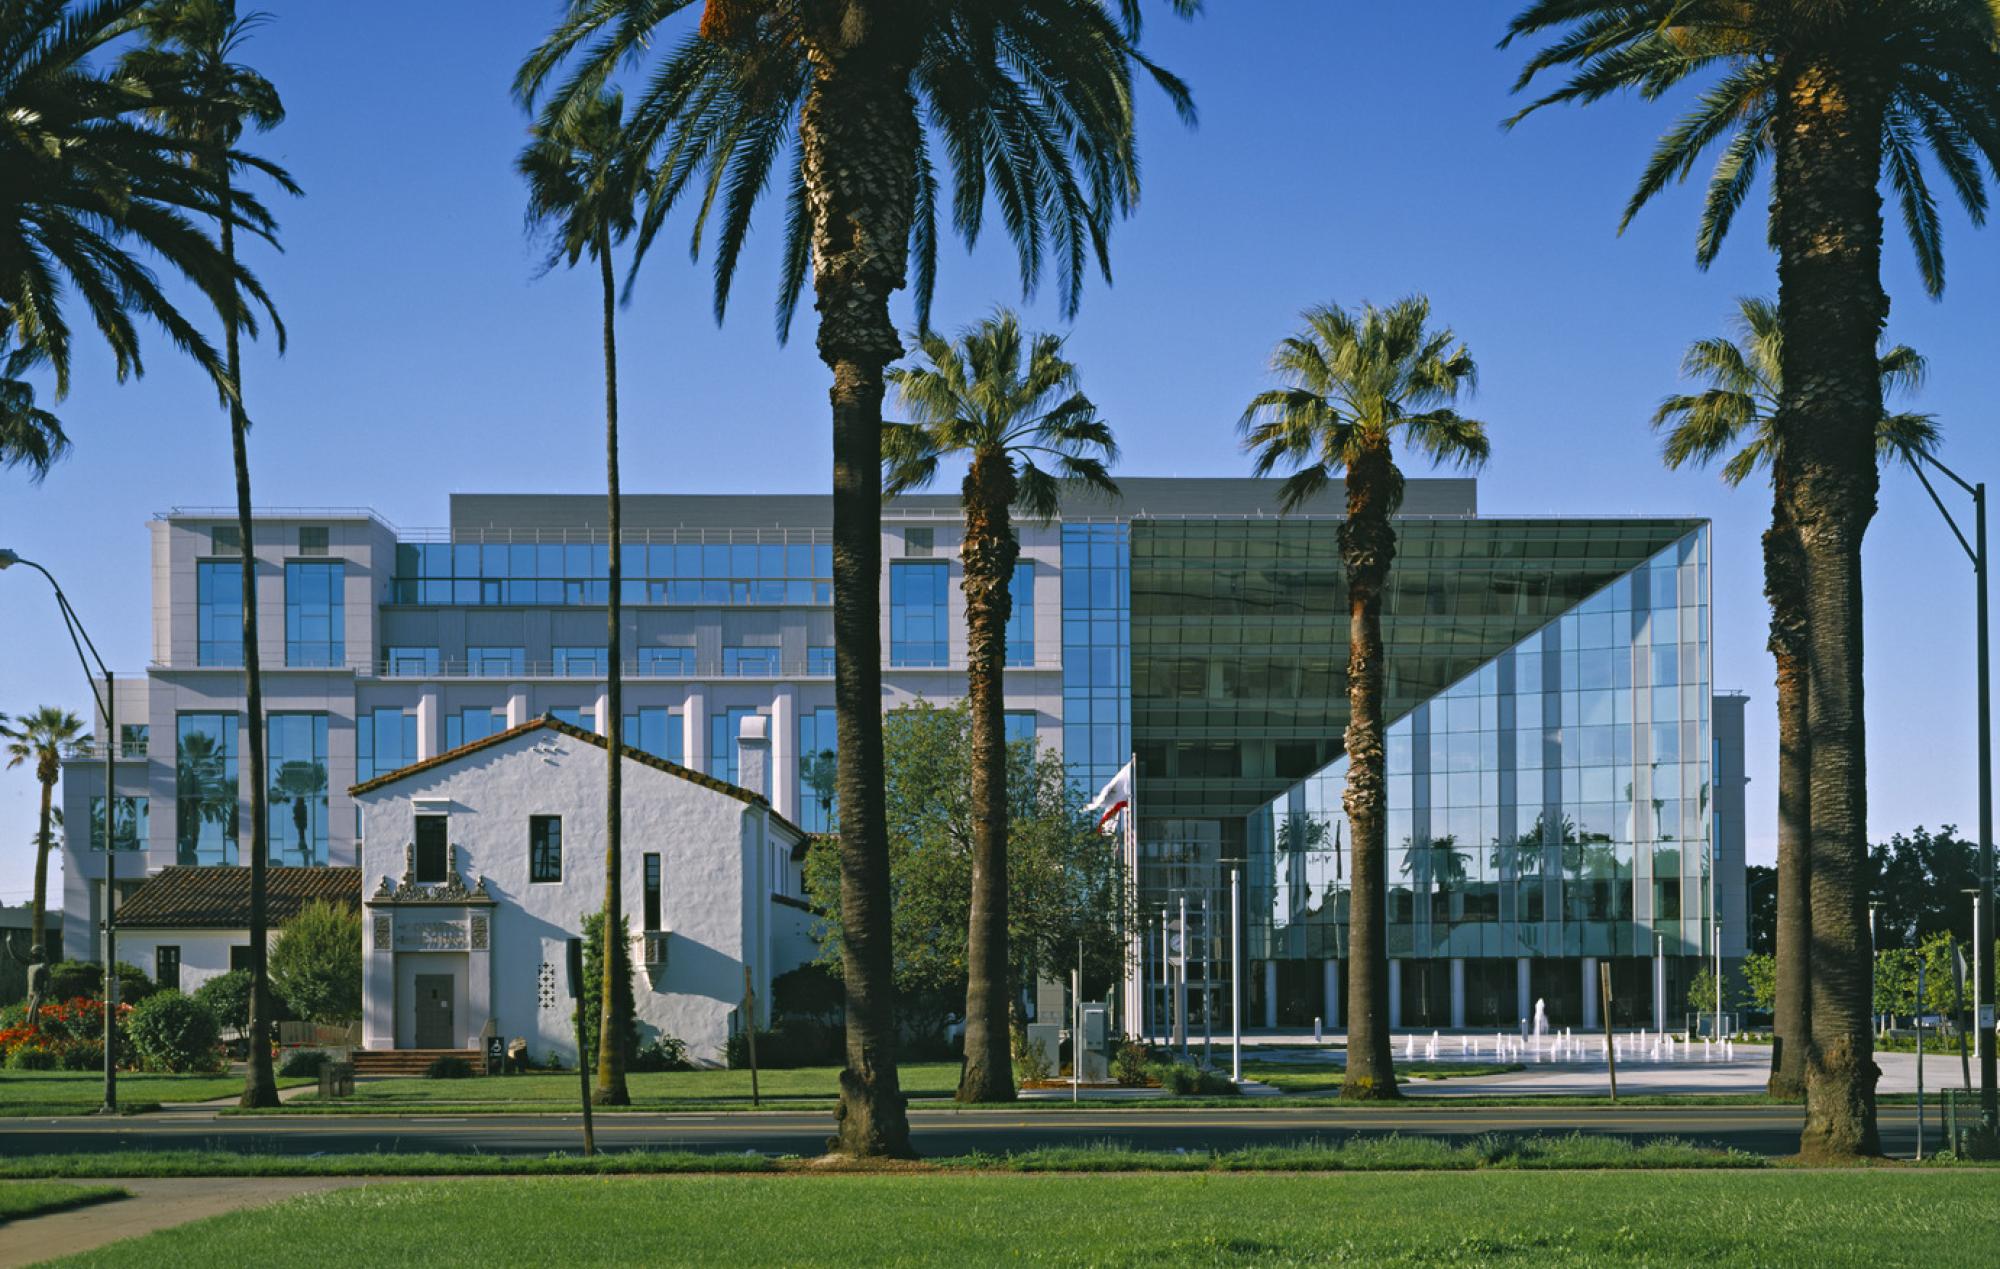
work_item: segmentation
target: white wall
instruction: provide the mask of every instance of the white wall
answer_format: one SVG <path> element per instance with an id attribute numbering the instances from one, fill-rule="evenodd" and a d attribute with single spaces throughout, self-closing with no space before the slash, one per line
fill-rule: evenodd
<path id="1" fill-rule="evenodd" d="M 156 971 L 156 949 L 163 945 L 180 947 L 181 961 L 179 990 L 190 995 L 206 981 L 229 971 L 231 963 L 231 947 L 249 945 L 249 930 L 188 929 L 184 930 L 146 929 L 118 931 L 118 959 L 136 967 L 152 978 Z"/>

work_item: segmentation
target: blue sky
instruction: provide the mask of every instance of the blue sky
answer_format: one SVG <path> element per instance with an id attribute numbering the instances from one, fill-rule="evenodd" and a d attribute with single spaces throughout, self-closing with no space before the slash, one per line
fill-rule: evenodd
<path id="1" fill-rule="evenodd" d="M 944 254 L 935 320 L 950 327 L 1013 303 L 1039 328 L 1066 329 L 1087 389 L 1119 432 L 1127 475 L 1245 473 L 1232 424 L 1265 377 L 1266 354 L 1306 305 L 1425 293 L 1476 353 L 1495 458 L 1481 477 L 1481 509 L 1506 514 L 1694 514 L 1715 520 L 1715 682 L 1750 692 L 1750 858 L 1771 856 L 1773 736 L 1757 545 L 1769 499 L 1724 489 L 1712 474 L 1664 472 L 1646 423 L 1689 341 L 1720 328 L 1738 295 L 1775 290 L 1758 195 L 1713 270 L 1692 263 L 1698 188 L 1670 191 L 1620 237 L 1616 222 L 1648 147 L 1683 105 L 1615 101 L 1501 130 L 1520 53 L 1493 48 L 1512 5 L 1426 0 L 1376 6 L 1315 0 L 1218 1 L 1192 25 L 1157 16 L 1147 47 L 1193 84 L 1202 122 L 1184 130 L 1156 93 L 1142 97 L 1143 201 L 1113 237 L 1114 286 L 1092 281 L 1076 322 L 1062 323 L 1052 288 L 1023 305 L 1011 253 L 999 237 Z M 272 19 L 246 53 L 283 91 L 291 118 L 258 145 L 292 169 L 308 196 L 282 208 L 284 252 L 252 257 L 290 325 L 290 353 L 255 347 L 246 372 L 257 501 L 286 506 L 369 506 L 402 527 L 444 524 L 452 491 L 597 491 L 602 481 L 595 285 L 587 273 L 538 277 L 511 162 L 526 123 L 507 95 L 512 69 L 555 14 L 554 4 L 269 0 Z M 813 354 L 809 311 L 784 348 L 772 336 L 777 219 L 764 207 L 726 326 L 712 321 L 706 259 L 691 267 L 679 240 L 655 250 L 622 323 L 625 482 L 628 492 L 819 491 L 830 479 L 825 372 Z M 116 385 L 102 347 L 85 340 L 64 417 L 78 450 L 39 487 L 0 473 L 0 540 L 56 571 L 115 669 L 140 674 L 150 653 L 147 516 L 173 505 L 221 505 L 233 498 L 225 422 L 204 384 L 154 338 L 144 381 Z M 1919 486 L 1891 472 L 1867 544 L 1871 829 L 1878 837 L 1922 823 L 1976 826 L 1970 573 Z M 2000 470 L 1983 383 L 2000 305 L 2000 238 L 1947 213 L 1950 288 L 1940 304 L 1924 298 L 1892 219 L 1886 262 L 1892 335 L 1930 355 L 1933 378 L 1915 405 L 1940 415 L 1948 461 L 1973 477 Z M 0 710 L 89 700 L 40 579 L 14 571 L 0 578 Z M 27 897 L 36 790 L 28 771 L 0 772 L 0 902 Z"/>

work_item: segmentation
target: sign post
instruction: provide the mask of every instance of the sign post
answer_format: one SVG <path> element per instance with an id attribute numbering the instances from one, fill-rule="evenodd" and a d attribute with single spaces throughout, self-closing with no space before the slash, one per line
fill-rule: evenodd
<path id="1" fill-rule="evenodd" d="M 743 968 L 744 980 L 744 991 L 743 1012 L 754 1108 L 760 1107 L 755 1035 L 756 1029 L 751 969 L 746 963 Z"/>
<path id="2" fill-rule="evenodd" d="M 1599 966 L 1601 1005 L 1603 1016 L 1611 1101 L 1615 1104 L 1617 1097 L 1615 1043 L 1612 1019 L 1612 997 L 1610 967 L 1607 961 L 1600 961 Z"/>
<path id="3" fill-rule="evenodd" d="M 592 1115 L 589 1062 L 585 1040 L 584 1000 L 583 989 L 582 938 L 568 939 L 567 971 L 570 994 L 575 1003 L 575 1026 L 578 1048 L 578 1063 L 584 1142 L 584 1156 L 594 1156 L 594 1129 Z"/>

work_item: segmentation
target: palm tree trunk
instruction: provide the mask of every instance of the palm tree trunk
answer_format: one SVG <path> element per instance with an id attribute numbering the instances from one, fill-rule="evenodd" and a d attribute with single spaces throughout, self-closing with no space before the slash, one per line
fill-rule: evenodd
<path id="1" fill-rule="evenodd" d="M 233 395 L 229 403 L 239 539 L 241 547 L 242 633 L 246 692 L 248 769 L 251 829 L 249 954 L 252 985 L 249 1005 L 246 1082 L 239 1104 L 247 1109 L 279 1105 L 272 1064 L 271 1045 L 272 1006 L 268 977 L 268 850 L 266 744 L 258 635 L 258 606 L 247 439 L 248 419 L 241 397 L 239 315 L 234 308 L 223 314 L 226 367 Z M 234 230 L 227 213 L 231 199 L 227 155 L 218 161 L 221 250 L 229 270 L 235 270 Z"/>
<path id="2" fill-rule="evenodd" d="M 1810 754 L 1810 1042 L 1806 1056 L 1806 1114 L 1800 1154 L 1811 1161 L 1842 1161 L 1879 1153 L 1872 1044 L 1871 956 L 1865 907 L 1870 879 L 1867 842 L 1861 548 L 1878 485 L 1874 435 L 1883 410 L 1876 347 L 1888 307 L 1880 284 L 1882 92 L 1871 78 L 1827 59 L 1802 64 L 1784 88 L 1777 121 L 1778 157 L 1773 217 L 1780 257 L 1780 315 L 1784 341 L 1777 434 L 1782 451 L 1796 462 L 1791 510 L 1802 552 L 1807 605 L 1806 680 Z"/>
<path id="3" fill-rule="evenodd" d="M 1811 1040 L 1809 981 L 1811 921 L 1810 890 L 1810 745 L 1806 687 L 1804 678 L 1806 614 L 1802 591 L 1803 569 L 1796 533 L 1787 511 L 1788 493 L 1781 491 L 1774 497 L 1773 524 L 1764 536 L 1767 593 L 1772 613 L 1769 644 L 1776 664 L 1775 690 L 1779 746 L 1774 1032 L 1778 1043 L 1777 1061 L 1766 1085 L 1769 1095 L 1789 1101 L 1801 1101 L 1805 1093 L 1805 1056 Z"/>
<path id="4" fill-rule="evenodd" d="M 812 227 L 819 354 L 832 373 L 834 630 L 836 649 L 837 768 L 847 1063 L 842 1072 L 834 1151 L 853 1156 L 912 1157 L 905 1100 L 898 1079 L 880 684 L 881 433 L 884 369 L 902 350 L 889 310 L 890 295 L 904 284 L 918 132 L 911 73 L 910 23 L 896 21 L 889 5 L 852 0 L 840 8 L 849 20 L 808 27 L 805 38 L 816 76 L 801 118 L 800 133 Z"/>
<path id="5" fill-rule="evenodd" d="M 1009 971 L 1007 843 L 1008 839 L 1007 756 L 1004 729 L 1004 675 L 1007 625 L 1011 612 L 1011 582 L 1019 547 L 1009 524 L 1016 480 L 1011 460 L 1003 450 L 977 453 L 963 483 L 964 530 L 962 587 L 967 603 L 967 691 L 971 730 L 970 800 L 973 819 L 971 899 L 967 951 L 967 994 L 963 1068 L 956 1096 L 960 1102 L 1013 1101 L 1016 1091 L 1011 1065 L 1009 1009 L 1012 987 Z"/>
<path id="6" fill-rule="evenodd" d="M 30 958 L 27 971 L 29 990 L 26 1002 L 26 1021 L 31 1024 L 38 1021 L 48 965 L 46 924 L 47 912 L 48 859 L 51 847 L 52 813 L 54 778 L 42 778 L 40 798 L 32 913 Z M 107 809 L 111 800 L 107 797 Z"/>
<path id="7" fill-rule="evenodd" d="M 1350 612 L 1350 652 L 1347 672 L 1350 719 L 1344 737 L 1349 772 L 1343 801 L 1349 820 L 1352 849 L 1352 905 L 1349 928 L 1347 1065 L 1340 1095 L 1347 1099 L 1398 1099 L 1390 1042 L 1386 932 L 1386 768 L 1381 596 L 1397 548 L 1390 514 L 1400 499 L 1402 480 L 1385 442 L 1368 447 L 1348 468 L 1346 475 L 1347 514 L 1338 536 L 1345 568 Z"/>
<path id="8" fill-rule="evenodd" d="M 628 1031 L 629 952 L 622 915 L 622 764 L 623 742 L 622 689 L 622 522 L 619 475 L 617 377 L 615 326 L 616 291 L 608 233 L 600 228 L 596 244 L 602 288 L 606 426 L 608 570 L 606 713 L 602 729 L 607 738 L 603 981 L 594 1103 L 621 1106 L 629 1104 L 624 1044 Z"/>

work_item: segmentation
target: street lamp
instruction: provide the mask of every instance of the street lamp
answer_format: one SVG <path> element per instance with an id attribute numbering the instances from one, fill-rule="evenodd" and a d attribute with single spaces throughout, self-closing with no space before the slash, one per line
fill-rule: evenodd
<path id="1" fill-rule="evenodd" d="M 1992 819 L 1993 803 L 1985 483 L 1970 484 L 1928 453 L 1912 448 L 1905 451 L 1911 460 L 1910 465 L 1972 563 L 1975 580 L 1977 635 L 1977 697 L 1981 882 L 1976 909 L 1976 928 L 1992 931 L 1994 913 L 1995 860 Z M 2000 1087 L 1996 1087 L 1996 1073 L 1993 959 L 1990 949 L 1982 956 L 1976 946 L 1975 1021 L 1979 1031 L 1982 1130 L 1989 1143 L 2000 1140 Z M 1927 462 L 1973 498 L 1975 519 L 1974 544 L 1969 544 L 1924 471 Z"/>
<path id="2" fill-rule="evenodd" d="M 114 911 L 116 886 L 115 795 L 115 767 L 117 744 L 113 674 L 104 663 L 58 583 L 46 568 L 10 549 L 0 548 L 0 571 L 19 563 L 40 573 L 51 585 L 67 630 L 94 696 L 98 695 L 91 662 L 104 677 L 104 692 L 97 702 L 104 718 L 104 736 L 100 739 L 104 757 L 104 838 L 107 867 L 104 912 L 105 952 L 104 995 L 104 1099 L 100 1114 L 117 1114 L 116 1059 L 116 971 Z"/>

